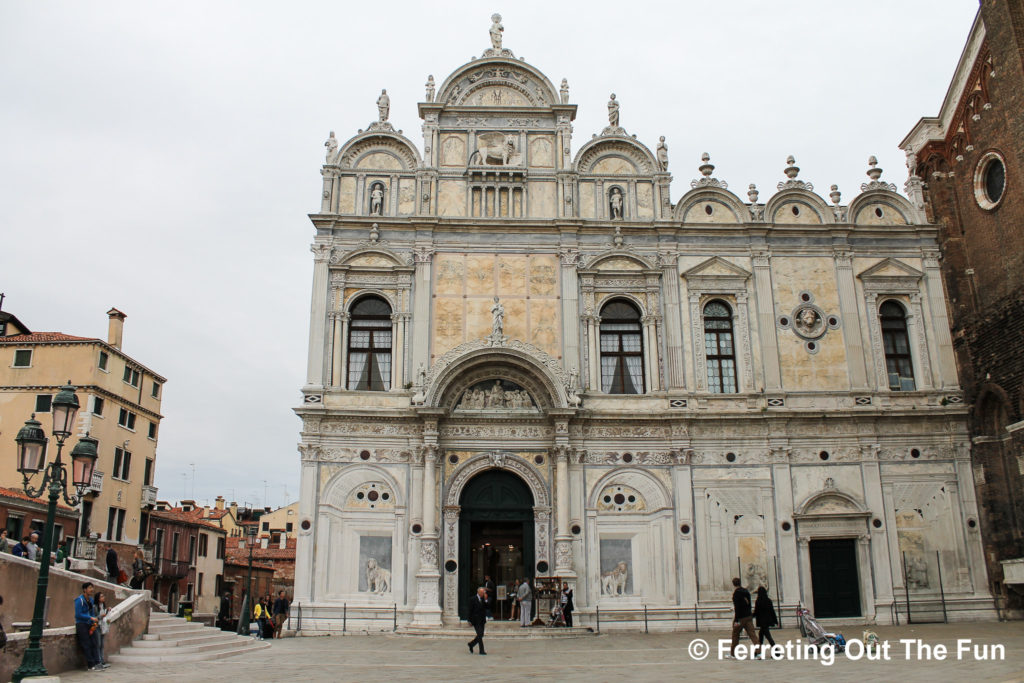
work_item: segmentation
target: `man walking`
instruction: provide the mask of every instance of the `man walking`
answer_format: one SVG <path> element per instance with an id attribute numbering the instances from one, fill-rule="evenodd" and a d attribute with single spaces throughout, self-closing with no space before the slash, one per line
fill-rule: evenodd
<path id="1" fill-rule="evenodd" d="M 285 591 L 280 589 L 277 599 L 274 601 L 272 611 L 275 628 L 274 637 L 280 639 L 282 635 L 283 626 L 288 614 L 290 604 L 288 600 L 285 596 Z"/>
<path id="2" fill-rule="evenodd" d="M 483 587 L 478 587 L 476 596 L 470 600 L 468 619 L 475 629 L 476 637 L 468 643 L 470 653 L 473 653 L 474 645 L 479 645 L 479 655 L 486 655 L 483 640 L 485 630 L 487 615 L 487 590 Z"/>
<path id="3" fill-rule="evenodd" d="M 517 592 L 517 597 L 520 607 L 520 615 L 521 627 L 526 627 L 530 626 L 532 619 L 532 591 L 528 579 L 524 578 Z"/>
<path id="4" fill-rule="evenodd" d="M 76 633 L 77 639 L 85 657 L 88 669 L 92 671 L 99 671 L 110 667 L 109 665 L 100 663 L 93 632 L 98 626 L 98 619 L 92 615 L 93 608 L 92 597 L 94 590 L 92 582 L 84 582 L 82 586 L 82 594 L 75 599 L 74 606 Z"/>
<path id="5" fill-rule="evenodd" d="M 745 630 L 750 639 L 752 644 L 751 657 L 753 657 L 754 650 L 759 642 L 754 628 L 751 603 L 751 596 L 748 590 L 742 587 L 740 578 L 734 578 L 732 582 L 735 588 L 732 598 L 734 607 L 734 620 L 732 628 L 732 638 L 729 657 L 733 658 L 735 648 L 738 643 L 741 630 Z"/>
<path id="6" fill-rule="evenodd" d="M 107 572 L 107 579 L 110 583 L 117 584 L 119 583 L 119 574 L 120 572 L 117 551 L 111 547 L 107 550 L 105 561 Z"/>

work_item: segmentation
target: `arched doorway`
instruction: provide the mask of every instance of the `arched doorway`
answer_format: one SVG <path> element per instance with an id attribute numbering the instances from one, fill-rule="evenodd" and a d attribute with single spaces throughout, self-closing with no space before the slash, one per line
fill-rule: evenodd
<path id="1" fill-rule="evenodd" d="M 467 616 L 467 603 L 477 587 L 483 585 L 485 575 L 489 575 L 497 586 L 525 577 L 533 579 L 534 555 L 534 501 L 529 486 L 518 476 L 506 470 L 490 469 L 475 476 L 464 487 L 460 497 L 459 540 L 459 616 L 464 620 Z"/>

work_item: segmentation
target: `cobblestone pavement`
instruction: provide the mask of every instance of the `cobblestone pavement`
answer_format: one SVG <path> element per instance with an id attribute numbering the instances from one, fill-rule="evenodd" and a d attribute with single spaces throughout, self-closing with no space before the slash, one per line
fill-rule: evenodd
<path id="1" fill-rule="evenodd" d="M 149 665 L 115 665 L 104 673 L 68 672 L 60 676 L 66 683 L 90 682 L 131 683 L 154 681 L 199 683 L 238 680 L 272 683 L 278 681 L 442 681 L 446 683 L 543 680 L 596 683 L 630 681 L 668 681 L 694 677 L 701 681 L 858 681 L 940 682 L 945 681 L 1024 681 L 1024 622 L 875 627 L 881 639 L 890 642 L 889 661 L 852 661 L 839 654 L 831 667 L 819 661 L 742 661 L 717 659 L 717 638 L 728 638 L 728 633 L 627 634 L 551 640 L 489 640 L 487 657 L 471 656 L 463 640 L 383 635 L 293 638 L 274 641 L 272 647 L 250 654 L 211 662 Z M 949 648 L 946 661 L 918 661 L 916 643 L 907 658 L 901 638 Z M 973 646 L 1003 644 L 1006 652 L 1002 660 L 975 661 Z M 687 651 L 698 637 L 711 643 L 712 652 L 704 661 L 695 661 Z M 964 659 L 957 660 L 957 639 L 971 639 L 972 647 Z M 796 630 L 775 631 L 777 644 L 799 639 Z M 848 638 L 861 636 L 862 627 L 841 628 Z"/>

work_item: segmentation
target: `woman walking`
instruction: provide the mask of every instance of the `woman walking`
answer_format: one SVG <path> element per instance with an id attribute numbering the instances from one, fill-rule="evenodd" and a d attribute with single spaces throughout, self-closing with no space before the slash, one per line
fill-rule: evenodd
<path id="1" fill-rule="evenodd" d="M 778 625 L 777 616 L 772 601 L 768 596 L 767 590 L 764 586 L 760 586 L 756 593 L 756 598 L 754 608 L 754 615 L 757 627 L 759 628 L 759 643 L 762 647 L 763 653 L 763 644 L 766 639 L 771 647 L 775 647 L 775 642 L 770 633 L 770 628 Z"/>

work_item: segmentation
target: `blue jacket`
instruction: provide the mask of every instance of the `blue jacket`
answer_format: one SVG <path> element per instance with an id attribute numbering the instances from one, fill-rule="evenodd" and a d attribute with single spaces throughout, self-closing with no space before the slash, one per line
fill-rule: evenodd
<path id="1" fill-rule="evenodd" d="M 93 621 L 92 609 L 93 605 L 92 601 L 83 595 L 79 595 L 75 600 L 75 624 L 91 624 Z"/>

